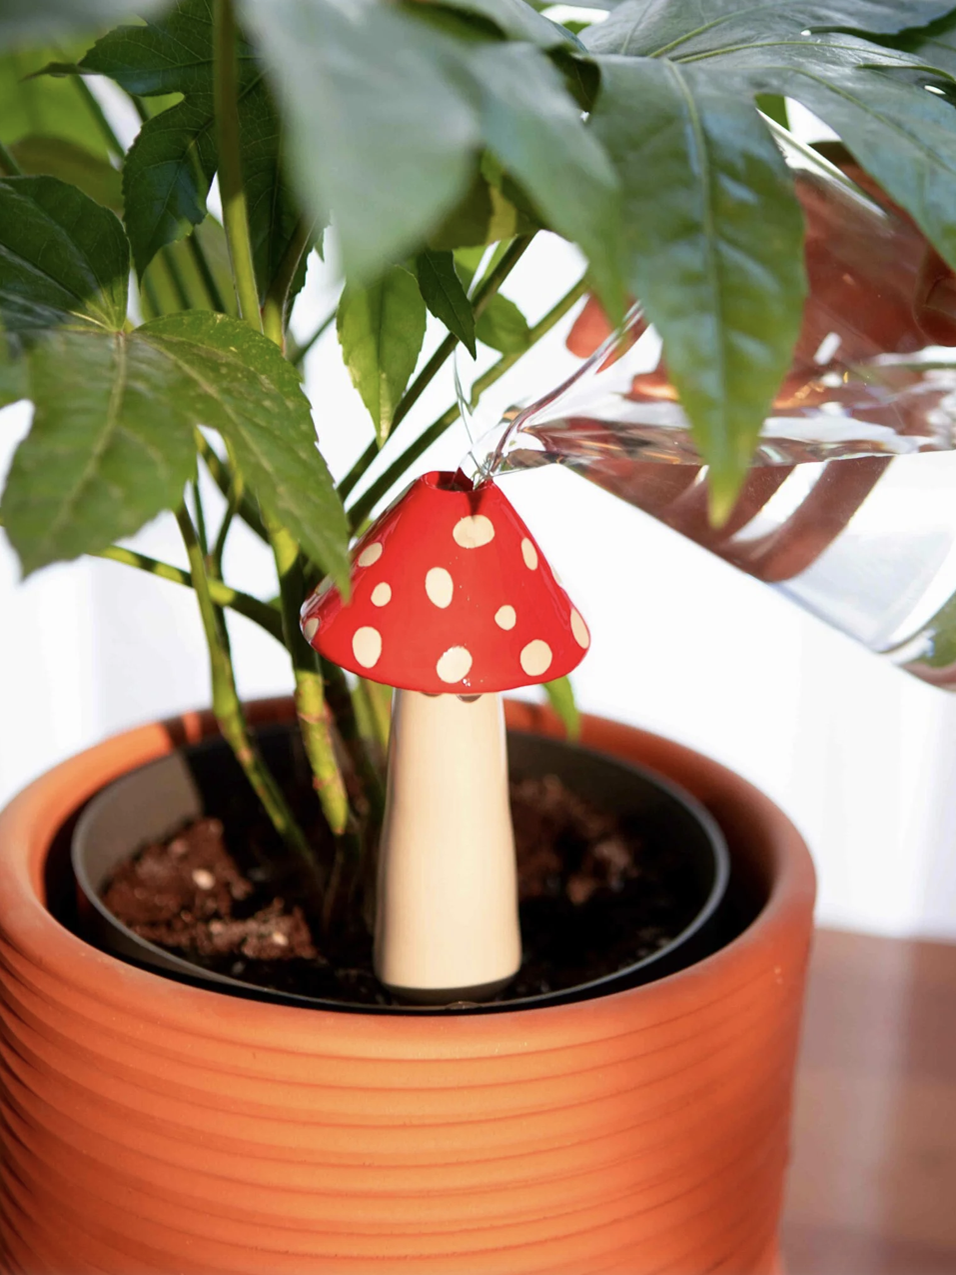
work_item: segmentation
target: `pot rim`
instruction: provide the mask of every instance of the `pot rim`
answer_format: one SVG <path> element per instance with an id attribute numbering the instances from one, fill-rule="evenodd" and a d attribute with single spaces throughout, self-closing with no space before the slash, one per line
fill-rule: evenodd
<path id="1" fill-rule="evenodd" d="M 630 771 L 658 789 L 693 816 L 707 840 L 713 861 L 714 877 L 706 898 L 685 927 L 661 948 L 609 974 L 554 991 L 489 1004 L 415 1005 L 378 1006 L 278 991 L 209 970 L 138 935 L 108 910 L 89 878 L 84 851 L 86 840 L 83 829 L 98 802 L 107 800 L 113 785 L 134 773 L 162 763 L 163 757 L 130 769 L 122 778 L 104 786 L 84 807 L 71 840 L 71 861 L 78 888 L 106 925 L 144 952 L 143 961 L 151 966 L 150 955 L 165 967 L 162 977 L 194 979 L 197 984 L 214 984 L 210 989 L 278 1004 L 297 1005 L 307 1009 L 400 1016 L 409 1014 L 453 1016 L 487 1014 L 542 1008 L 581 999 L 611 994 L 619 985 L 675 955 L 711 920 L 725 896 L 731 873 L 730 857 L 725 838 L 716 820 L 694 796 L 672 779 L 639 764 L 575 743 L 575 752 Z M 508 732 L 535 738 L 535 732 L 511 727 Z M 215 735 L 200 742 L 205 746 L 215 741 Z M 273 726 L 288 726 L 292 723 L 277 723 Z"/>
<path id="2" fill-rule="evenodd" d="M 475 1057 L 527 1052 L 530 1021 L 528 1009 L 457 1015 L 384 1015 L 302 1007 L 223 995 L 169 979 L 128 964 L 94 948 L 61 925 L 46 908 L 43 870 L 55 835 L 95 792 L 132 768 L 215 732 L 212 714 L 195 712 L 125 731 L 46 771 L 0 812 L 0 961 L 15 978 L 49 990 L 50 999 L 62 1005 L 68 987 L 70 1011 L 101 1022 L 105 1033 L 118 1013 L 126 1019 L 125 1030 L 159 1053 L 194 1054 L 196 1040 L 248 1042 L 251 1020 L 256 1023 L 257 1053 L 314 1054 L 320 1036 L 323 1052 L 334 1056 L 389 1057 L 397 1059 Z M 807 848 L 794 825 L 767 797 L 732 772 L 685 747 L 644 731 L 585 715 L 581 742 L 587 747 L 600 732 L 619 742 L 623 759 L 640 754 L 640 762 L 671 777 L 671 766 L 680 769 L 680 784 L 714 811 L 726 790 L 732 790 L 736 806 L 761 833 L 763 858 L 769 879 L 767 901 L 754 921 L 734 940 L 704 960 L 654 982 L 612 993 L 534 1009 L 534 1049 L 568 1049 L 568 1027 L 587 1039 L 613 1038 L 639 1030 L 640 1021 L 670 1022 L 734 997 L 754 981 L 754 956 L 784 978 L 773 962 L 795 930 L 805 931 L 814 896 L 814 871 Z M 507 706 L 509 727 L 559 737 L 562 729 L 556 716 L 543 706 L 512 700 Z M 279 720 L 292 714 L 290 699 L 259 700 L 248 707 L 254 724 Z"/>

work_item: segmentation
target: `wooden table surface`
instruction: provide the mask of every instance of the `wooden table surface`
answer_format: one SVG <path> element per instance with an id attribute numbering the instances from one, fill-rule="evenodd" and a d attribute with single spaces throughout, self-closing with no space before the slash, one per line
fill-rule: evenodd
<path id="1" fill-rule="evenodd" d="M 797 1086 L 793 1155 L 783 1232 L 787 1275 L 956 1275 L 956 944 L 905 941 L 823 930 L 816 937 Z"/>

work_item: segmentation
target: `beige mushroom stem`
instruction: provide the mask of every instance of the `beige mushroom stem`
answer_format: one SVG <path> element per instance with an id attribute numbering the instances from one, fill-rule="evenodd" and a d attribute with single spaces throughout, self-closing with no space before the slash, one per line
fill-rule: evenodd
<path id="1" fill-rule="evenodd" d="M 381 844 L 375 943 L 375 970 L 381 982 L 404 999 L 422 1004 L 487 999 L 508 982 L 518 970 L 521 956 L 514 840 L 510 811 L 504 719 L 501 698 L 495 692 L 465 699 L 455 694 L 432 695 L 400 690 L 395 692 L 389 751 L 388 789 Z"/>

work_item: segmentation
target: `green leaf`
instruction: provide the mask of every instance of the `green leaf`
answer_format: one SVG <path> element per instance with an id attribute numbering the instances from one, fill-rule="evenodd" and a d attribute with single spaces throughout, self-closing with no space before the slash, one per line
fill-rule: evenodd
<path id="1" fill-rule="evenodd" d="M 122 212 L 122 181 L 120 172 L 105 159 L 93 154 L 76 143 L 57 137 L 30 135 L 8 147 L 25 175 L 51 175 L 78 188 L 96 202 L 118 213 Z"/>
<path id="2" fill-rule="evenodd" d="M 0 58 L 0 135 L 8 147 L 30 136 L 55 137 L 74 144 L 105 161 L 107 153 L 105 143 L 96 121 L 74 79 L 37 74 L 53 59 L 65 55 L 61 48 L 42 47 L 7 54 Z M 86 45 L 68 50 L 79 57 Z"/>
<path id="3" fill-rule="evenodd" d="M 6 342 L 0 341 L 0 408 L 28 397 L 29 393 L 26 360 L 16 356 L 7 346 Z"/>
<path id="4" fill-rule="evenodd" d="M 287 528 L 311 558 L 345 585 L 348 578 L 348 530 L 344 511 L 327 468 L 319 452 L 309 406 L 294 368 L 284 359 L 275 345 L 239 320 L 209 312 L 195 311 L 160 318 L 137 330 L 134 337 L 161 357 L 185 388 L 177 391 L 178 401 L 188 405 L 192 423 L 202 423 L 218 431 L 234 449 L 240 470 L 265 508 Z"/>
<path id="5" fill-rule="evenodd" d="M 421 6 L 448 9 L 476 16 L 486 20 L 504 36 L 511 40 L 526 42 L 546 50 L 567 46 L 580 49 L 580 44 L 566 28 L 536 12 L 525 0 L 435 0 L 435 3 Z"/>
<path id="6" fill-rule="evenodd" d="M 569 677 L 565 676 L 543 684 L 551 706 L 563 722 L 569 740 L 576 740 L 580 737 L 581 721 L 572 686 Z"/>
<path id="7" fill-rule="evenodd" d="M 906 209 L 946 260 L 956 268 L 956 112 L 950 102 L 926 91 L 922 84 L 939 80 L 933 73 L 920 70 L 917 59 L 846 36 L 816 36 L 795 47 L 787 41 L 758 50 L 743 49 L 714 60 L 714 69 L 755 91 L 778 90 L 804 104 L 837 132 L 860 164 L 878 181 L 894 201 Z"/>
<path id="8" fill-rule="evenodd" d="M 146 121 L 129 152 L 124 169 L 126 219 L 138 272 L 142 273 L 159 249 L 184 237 L 206 216 L 206 199 L 217 164 L 213 88 L 211 0 L 185 0 L 163 19 L 143 26 L 118 28 L 100 40 L 81 62 L 83 71 L 109 76 L 129 92 L 148 97 L 181 93 L 184 99 Z M 240 152 L 259 297 L 263 301 L 297 227 L 299 212 L 284 173 L 284 141 L 275 105 L 250 45 L 241 40 L 238 51 Z M 297 283 L 300 287 L 305 275 L 300 270 Z"/>
<path id="9" fill-rule="evenodd" d="M 580 112 L 556 70 L 537 50 L 525 45 L 493 44 L 468 49 L 465 62 L 480 91 L 483 128 L 488 148 L 530 196 L 550 227 L 578 244 L 589 258 L 595 288 L 611 314 L 622 311 L 621 264 L 622 242 L 620 189 L 613 167 L 595 136 L 582 122 Z"/>
<path id="10" fill-rule="evenodd" d="M 317 445 L 309 407 L 294 371 L 272 343 L 238 320 L 204 311 L 162 318 L 131 333 L 60 329 L 49 334 L 29 353 L 30 391 L 35 404 L 34 425 L 15 455 L 2 505 L 4 522 L 26 572 L 104 548 L 114 540 L 134 533 L 147 519 L 180 503 L 184 485 L 195 473 L 194 427 L 200 423 L 217 430 L 232 446 L 240 468 L 264 506 L 285 524 L 307 552 L 343 582 L 347 577 L 347 523 Z"/>
<path id="11" fill-rule="evenodd" d="M 607 21 L 590 27 L 583 37 L 586 47 L 593 53 L 682 58 L 750 45 L 756 52 L 766 38 L 800 37 L 803 31 L 851 30 L 864 33 L 893 34 L 912 27 L 920 27 L 950 12 L 953 0 L 787 0 L 786 4 L 776 0 L 629 0 L 616 8 Z"/>
<path id="12" fill-rule="evenodd" d="M 168 0 L 41 0 L 5 0 L 0 15 L 0 43 L 8 47 L 28 41 L 99 29 L 111 25 L 122 18 L 134 15 L 146 16 L 168 4 Z"/>
<path id="13" fill-rule="evenodd" d="M 428 247 L 435 251 L 482 246 L 534 232 L 541 225 L 509 200 L 499 187 L 489 182 L 481 170 L 475 170 L 472 182 L 463 198 L 428 238 Z"/>
<path id="14" fill-rule="evenodd" d="M 74 187 L 48 176 L 8 178 L 0 182 L 0 320 L 7 331 L 25 333 L 79 321 L 116 329 L 125 323 L 130 251 L 117 217 Z"/>
<path id="15" fill-rule="evenodd" d="M 347 286 L 340 299 L 337 316 L 338 337 L 351 378 L 372 418 L 379 444 L 384 443 L 391 430 L 395 410 L 417 363 L 426 327 L 425 304 L 414 277 L 402 267 L 393 266 L 370 287 Z"/>
<path id="16" fill-rule="evenodd" d="M 195 95 L 146 122 L 128 152 L 123 172 L 125 219 L 137 270 L 141 275 L 158 250 L 183 237 L 206 216 L 206 198 L 216 167 L 212 95 Z"/>
<path id="17" fill-rule="evenodd" d="M 454 257 L 451 252 L 435 252 L 427 250 L 416 257 L 415 266 L 421 295 L 430 312 L 442 322 L 450 332 L 460 340 L 474 357 L 475 353 L 475 321 L 473 309 L 460 279 L 455 269 Z"/>
<path id="18" fill-rule="evenodd" d="M 179 503 L 185 482 L 195 473 L 195 460 L 188 386 L 153 348 L 131 336 L 94 330 L 59 330 L 47 336 L 30 354 L 30 388 L 35 407 L 32 429 L 15 454 L 2 504 L 5 528 L 27 574 L 57 560 L 72 560 L 84 552 L 99 552 L 115 539 L 135 533 L 149 518 Z"/>
<path id="19" fill-rule="evenodd" d="M 709 464 L 714 513 L 728 511 L 775 392 L 786 371 L 799 330 L 805 287 L 802 250 L 802 219 L 785 163 L 751 104 L 728 94 L 722 78 L 695 67 L 648 59 L 601 58 L 602 88 L 594 118 L 595 128 L 613 158 L 624 185 L 629 258 L 628 281 L 663 337 L 668 371 L 691 422 L 696 441 Z"/>
<path id="20" fill-rule="evenodd" d="M 439 51 L 446 46 L 437 33 L 392 5 L 369 0 L 274 0 L 268 5 L 242 0 L 240 14 L 264 55 L 289 128 L 291 154 L 303 199 L 317 218 L 333 213 L 347 273 L 363 281 L 419 245 L 460 197 L 469 179 L 480 135 L 474 110 L 442 66 Z"/>
<path id="21" fill-rule="evenodd" d="M 531 345 L 531 333 L 527 321 L 514 302 L 499 293 L 492 298 L 477 320 L 476 333 L 478 340 L 503 354 L 515 354 L 524 352 Z"/>

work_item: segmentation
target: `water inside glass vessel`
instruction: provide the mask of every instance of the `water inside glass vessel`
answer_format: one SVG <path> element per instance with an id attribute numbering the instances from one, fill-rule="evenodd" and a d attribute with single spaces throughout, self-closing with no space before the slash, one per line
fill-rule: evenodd
<path id="1" fill-rule="evenodd" d="M 793 168 L 807 224 L 806 262 L 810 288 L 794 362 L 768 416 L 738 502 L 725 526 L 713 528 L 707 518 L 706 472 L 663 362 L 660 339 L 635 307 L 622 330 L 609 336 L 595 301 L 586 302 L 556 344 L 551 364 L 566 376 L 560 385 L 527 407 L 513 406 L 471 451 L 478 474 L 492 474 L 559 462 L 667 524 L 922 678 L 956 688 L 956 350 L 956 315 L 951 323 L 933 307 L 933 283 L 949 273 L 912 223 L 852 184 L 825 160 L 784 138 L 783 150 Z"/>

